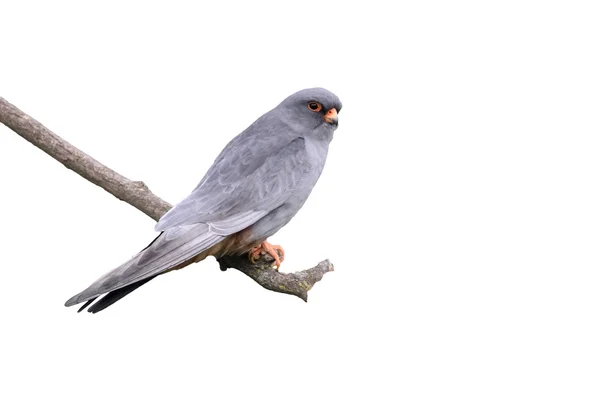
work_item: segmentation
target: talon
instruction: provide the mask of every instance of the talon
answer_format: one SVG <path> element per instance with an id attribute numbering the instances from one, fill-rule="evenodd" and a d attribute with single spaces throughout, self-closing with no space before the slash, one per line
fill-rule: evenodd
<path id="1" fill-rule="evenodd" d="M 263 252 L 263 251 L 269 254 L 274 259 L 275 269 L 278 270 L 284 258 L 285 253 L 282 247 L 278 245 L 273 245 L 265 241 L 260 245 L 253 248 L 249 251 L 248 256 L 251 263 L 255 264 L 258 260 Z M 279 257 L 278 251 L 282 254 Z"/>
<path id="2" fill-rule="evenodd" d="M 263 249 L 261 244 L 258 246 L 253 248 L 249 251 L 248 256 L 249 259 L 252 264 L 254 264 L 257 262 L 261 255 Z"/>

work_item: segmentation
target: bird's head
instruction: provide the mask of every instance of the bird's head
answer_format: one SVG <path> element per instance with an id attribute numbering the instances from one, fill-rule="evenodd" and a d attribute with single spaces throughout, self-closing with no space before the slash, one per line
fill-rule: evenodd
<path id="1" fill-rule="evenodd" d="M 316 138 L 328 139 L 331 140 L 333 133 L 338 125 L 338 114 L 342 107 L 342 103 L 336 95 L 326 89 L 320 88 L 312 88 L 310 89 L 305 89 L 295 93 L 284 100 L 277 108 L 285 122 L 297 132 L 302 132 L 304 136 L 312 136 Z"/>

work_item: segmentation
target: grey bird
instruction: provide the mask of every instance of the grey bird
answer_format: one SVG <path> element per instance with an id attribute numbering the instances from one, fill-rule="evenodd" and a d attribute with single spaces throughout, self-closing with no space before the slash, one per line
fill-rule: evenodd
<path id="1" fill-rule="evenodd" d="M 289 222 L 304 204 L 322 172 L 328 153 L 328 148 L 338 124 L 338 117 L 342 104 L 336 95 L 322 88 L 313 88 L 300 91 L 288 97 L 276 107 L 259 118 L 225 147 L 192 193 L 163 216 L 154 228 L 161 233 L 149 245 L 130 260 L 99 278 L 86 289 L 65 302 L 66 307 L 85 302 L 80 312 L 102 295 L 87 311 L 94 313 L 103 310 L 160 274 L 179 269 L 210 256 L 241 255 L 247 253 L 254 262 L 263 250 L 271 254 L 278 269 L 282 260 L 277 253 L 280 247 L 269 244 L 266 240 Z"/>

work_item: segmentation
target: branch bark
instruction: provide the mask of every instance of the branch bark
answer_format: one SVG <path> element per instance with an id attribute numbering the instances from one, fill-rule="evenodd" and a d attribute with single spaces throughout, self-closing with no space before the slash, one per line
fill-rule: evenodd
<path id="1" fill-rule="evenodd" d="M 4 99 L 0 96 L 0 122 L 55 159 L 84 178 L 102 188 L 119 199 L 131 205 L 157 221 L 169 210 L 172 206 L 151 192 L 147 186 L 141 181 L 132 181 L 114 171 L 72 145 L 51 131 L 40 123 Z M 270 266 L 274 260 L 267 254 L 263 254 L 256 264 L 251 264 L 246 257 L 236 257 L 228 256 L 218 260 L 221 270 L 236 269 L 249 276 L 260 285 L 266 289 L 282 293 L 294 295 L 306 301 L 309 290 L 328 272 L 333 270 L 333 265 L 327 260 L 322 261 L 315 267 L 293 273 L 280 273 Z"/>

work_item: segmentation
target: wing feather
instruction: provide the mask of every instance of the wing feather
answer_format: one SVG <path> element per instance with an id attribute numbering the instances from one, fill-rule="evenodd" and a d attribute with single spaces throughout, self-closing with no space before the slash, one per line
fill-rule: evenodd
<path id="1" fill-rule="evenodd" d="M 290 179 L 302 175 L 303 159 L 297 156 L 300 150 L 304 148 L 304 140 L 274 115 L 267 113 L 229 143 L 216 160 L 200 183 L 191 194 L 162 217 L 156 226 L 157 232 L 174 227 L 203 222 L 214 226 L 214 231 L 230 232 L 235 227 L 241 227 L 248 221 L 254 221 L 246 216 L 251 212 L 269 212 L 281 205 L 290 196 L 285 192 L 290 190 L 297 179 Z M 270 121 L 260 121 L 266 118 Z"/>
<path id="2" fill-rule="evenodd" d="M 188 260 L 203 251 L 223 240 L 223 236 L 211 233 L 207 224 L 197 224 L 175 228 L 163 233 L 153 242 L 129 261 L 104 275 L 85 290 L 69 299 L 65 305 L 69 306 L 92 299 L 102 294 L 110 292 L 162 273 Z"/>

